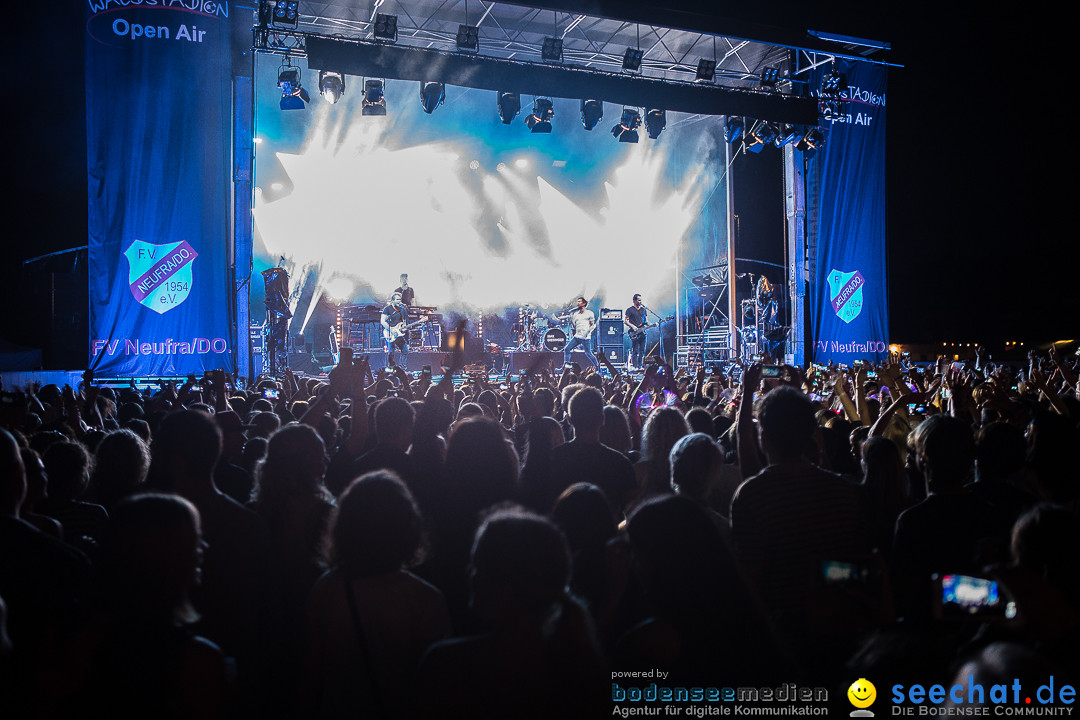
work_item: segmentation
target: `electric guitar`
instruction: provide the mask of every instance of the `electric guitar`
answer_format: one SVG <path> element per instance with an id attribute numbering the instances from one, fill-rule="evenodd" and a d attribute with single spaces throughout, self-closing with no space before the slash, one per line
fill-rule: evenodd
<path id="1" fill-rule="evenodd" d="M 410 330 L 418 325 L 422 324 L 428 320 L 428 316 L 424 316 L 411 323 L 407 324 L 403 321 L 400 323 L 384 328 L 383 332 L 384 338 L 387 343 L 391 343 L 403 336 Z"/>
<path id="2" fill-rule="evenodd" d="M 662 322 L 666 322 L 674 319 L 674 315 L 672 315 L 652 323 L 642 325 L 635 329 L 629 329 L 629 337 L 632 341 L 644 336 L 647 329 L 660 325 Z"/>

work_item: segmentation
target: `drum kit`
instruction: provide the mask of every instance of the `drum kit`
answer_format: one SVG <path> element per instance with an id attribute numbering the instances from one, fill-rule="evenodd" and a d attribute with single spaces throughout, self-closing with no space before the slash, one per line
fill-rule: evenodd
<path id="1" fill-rule="evenodd" d="M 540 312 L 529 305 L 524 305 L 519 308 L 518 322 L 512 326 L 512 332 L 516 334 L 518 344 L 514 349 L 520 351 L 537 351 L 542 350 L 554 352 L 561 352 L 567 344 L 568 336 L 566 331 Z"/>

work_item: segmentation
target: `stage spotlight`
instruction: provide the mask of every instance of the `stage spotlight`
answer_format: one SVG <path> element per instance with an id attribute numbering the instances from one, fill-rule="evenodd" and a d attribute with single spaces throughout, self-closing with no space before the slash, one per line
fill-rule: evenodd
<path id="1" fill-rule="evenodd" d="M 497 105 L 500 119 L 503 124 L 509 125 L 520 111 L 520 97 L 517 93 L 500 91 L 497 95 Z"/>
<path id="2" fill-rule="evenodd" d="M 624 108 L 619 123 L 612 127 L 611 134 L 621 142 L 637 143 L 639 139 L 637 130 L 641 124 L 641 118 L 638 110 L 631 108 Z"/>
<path id="3" fill-rule="evenodd" d="M 642 63 L 644 51 L 639 48 L 627 47 L 624 56 L 622 66 L 623 70 L 628 71 L 635 72 L 639 71 Z"/>
<path id="4" fill-rule="evenodd" d="M 781 128 L 775 140 L 775 144 L 779 148 L 797 141 L 801 136 L 801 132 L 798 127 L 790 123 L 785 123 Z"/>
<path id="5" fill-rule="evenodd" d="M 273 10 L 272 21 L 272 25 L 279 27 L 289 27 L 293 28 L 297 27 L 298 21 L 298 0 L 277 0 Z"/>
<path id="6" fill-rule="evenodd" d="M 525 120 L 525 124 L 529 127 L 532 133 L 550 133 L 552 129 L 551 120 L 554 115 L 552 100 L 549 98 L 539 97 L 534 100 L 532 112 Z"/>
<path id="7" fill-rule="evenodd" d="M 820 91 L 819 112 L 825 120 L 831 121 L 842 117 L 843 113 L 841 102 L 848 89 L 845 75 L 834 70 L 823 75 Z"/>
<path id="8" fill-rule="evenodd" d="M 759 123 L 752 134 L 756 137 L 759 142 L 766 146 L 775 144 L 776 139 L 779 134 L 779 130 L 774 122 L 764 121 Z"/>
<path id="9" fill-rule="evenodd" d="M 546 62 L 561 62 L 563 54 L 563 41 L 561 38 L 545 37 L 543 41 L 542 50 L 542 60 Z"/>
<path id="10" fill-rule="evenodd" d="M 283 93 L 279 104 L 281 110 L 304 109 L 306 103 L 310 102 L 310 98 L 307 92 L 301 85 L 301 76 L 299 68 L 287 66 L 279 69 L 278 80 L 278 86 Z"/>
<path id="11" fill-rule="evenodd" d="M 445 83 L 429 81 L 420 83 L 420 97 L 422 106 L 425 113 L 430 114 L 445 101 Z"/>
<path id="12" fill-rule="evenodd" d="M 702 81 L 709 82 L 713 80 L 715 75 L 716 61 L 703 58 L 699 60 L 696 73 L 696 79 Z"/>
<path id="13" fill-rule="evenodd" d="M 382 80 L 366 80 L 364 85 L 362 111 L 362 116 L 386 116 L 386 105 L 384 93 L 384 84 Z"/>
<path id="14" fill-rule="evenodd" d="M 846 80 L 846 75 L 833 70 L 823 75 L 820 94 L 825 97 L 838 98 L 847 92 L 848 86 Z"/>
<path id="15" fill-rule="evenodd" d="M 336 104 L 344 93 L 345 89 L 345 85 L 344 76 L 340 73 L 328 71 L 320 71 L 319 82 L 319 88 L 320 92 L 326 100 L 332 104 Z"/>
<path id="16" fill-rule="evenodd" d="M 730 144 L 735 142 L 740 139 L 744 131 L 744 122 L 743 118 L 735 116 L 727 116 L 725 123 L 725 141 Z"/>
<path id="17" fill-rule="evenodd" d="M 603 105 L 602 101 L 593 99 L 581 99 L 581 116 L 584 128 L 590 131 L 594 128 L 603 117 Z"/>
<path id="18" fill-rule="evenodd" d="M 659 109 L 648 109 L 645 118 L 645 125 L 647 133 L 650 139 L 657 139 L 666 126 L 666 111 Z"/>
<path id="19" fill-rule="evenodd" d="M 747 152 L 758 154 L 764 148 L 764 144 L 758 133 L 763 121 L 759 121 L 750 131 L 744 134 L 743 141 L 743 149 Z"/>
<path id="20" fill-rule="evenodd" d="M 457 47 L 461 50 L 474 51 L 478 51 L 478 26 L 459 25 L 456 39 Z"/>
<path id="21" fill-rule="evenodd" d="M 818 148 L 822 147 L 825 143 L 825 137 L 819 127 L 810 127 L 803 137 L 796 145 L 796 149 L 804 153 L 807 159 L 812 158 Z"/>
<path id="22" fill-rule="evenodd" d="M 397 37 L 397 18 L 395 15 L 381 14 L 376 14 L 376 19 L 373 28 L 374 37 L 385 40 L 396 41 Z"/>
<path id="23" fill-rule="evenodd" d="M 772 67 L 766 67 L 761 72 L 759 78 L 760 87 L 764 89 L 775 89 L 779 79 L 779 72 L 778 68 Z"/>

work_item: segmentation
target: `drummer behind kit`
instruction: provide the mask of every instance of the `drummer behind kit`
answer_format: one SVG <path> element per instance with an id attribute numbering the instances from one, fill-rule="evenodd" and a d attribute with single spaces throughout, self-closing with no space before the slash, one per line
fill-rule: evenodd
<path id="1" fill-rule="evenodd" d="M 519 344 L 514 349 L 521 351 L 531 351 L 544 350 L 552 352 L 561 352 L 567 343 L 567 333 L 562 329 L 553 325 L 551 320 L 527 304 L 518 308 L 518 322 L 511 328 L 516 335 Z"/>

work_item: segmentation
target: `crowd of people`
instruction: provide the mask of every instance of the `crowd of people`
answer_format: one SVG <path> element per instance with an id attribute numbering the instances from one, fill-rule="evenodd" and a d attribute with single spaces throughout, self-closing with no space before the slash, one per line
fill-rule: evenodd
<path id="1" fill-rule="evenodd" d="M 460 356 L 450 356 L 441 379 L 393 367 L 373 373 L 366 358 L 346 358 L 326 377 L 263 378 L 245 390 L 221 372 L 153 389 L 98 387 L 88 373 L 79 388 L 48 386 L 4 390 L 0 434 L 0 699 L 17 718 L 117 717 L 506 718 L 605 717 L 612 713 L 612 673 L 662 670 L 671 686 L 825 686 L 838 699 L 855 677 L 927 686 L 960 677 L 1080 680 L 1080 358 L 1051 351 L 1016 366 L 992 362 L 985 351 L 966 361 L 797 368 L 768 364 L 678 371 L 656 362 L 635 378 L 538 365 L 503 382 L 462 370 Z"/>

